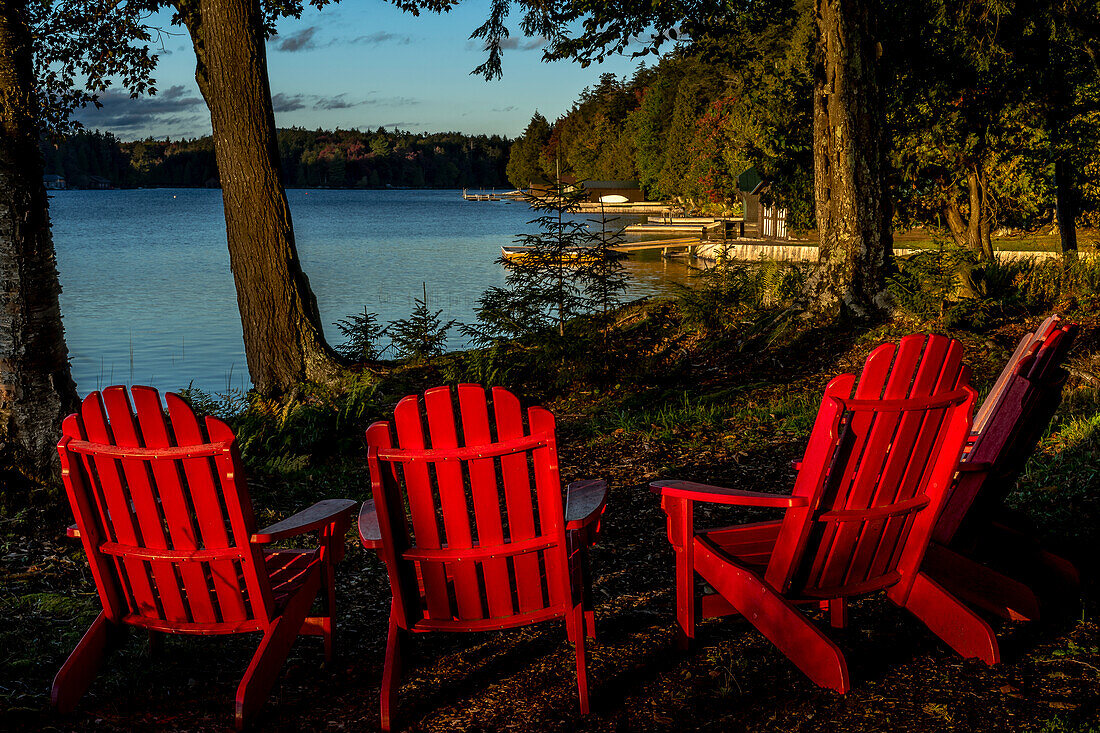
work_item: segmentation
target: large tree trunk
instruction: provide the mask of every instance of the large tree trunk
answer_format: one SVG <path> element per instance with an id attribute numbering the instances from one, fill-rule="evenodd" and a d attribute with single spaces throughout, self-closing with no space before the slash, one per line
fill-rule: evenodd
<path id="1" fill-rule="evenodd" d="M 872 36 L 871 0 L 817 0 L 818 41 L 815 61 L 814 140 L 816 217 L 820 236 L 818 265 L 806 288 L 812 310 L 829 315 L 846 315 L 867 319 L 888 307 L 884 273 L 892 257 L 891 208 L 886 180 L 883 109 L 878 80 L 878 52 Z"/>
<path id="2" fill-rule="evenodd" d="M 269 82 L 259 0 L 181 0 L 177 5 L 193 41 L 197 58 L 196 79 L 210 111 L 224 206 L 231 266 L 235 281 L 248 366 L 252 382 L 261 393 L 273 395 L 285 392 L 304 380 L 329 382 L 341 372 L 338 358 L 325 341 L 316 300 L 298 259 L 288 203 L 283 185 Z"/>
<path id="3" fill-rule="evenodd" d="M 48 198 L 42 181 L 43 163 L 38 143 L 37 108 L 31 39 L 25 0 L 0 3 L 0 502 L 9 503 L 14 497 L 12 483 L 23 483 L 20 478 L 36 483 L 49 483 L 60 476 L 56 448 L 62 418 L 75 409 L 78 400 L 69 367 L 58 298 L 60 291 L 48 214 Z"/>

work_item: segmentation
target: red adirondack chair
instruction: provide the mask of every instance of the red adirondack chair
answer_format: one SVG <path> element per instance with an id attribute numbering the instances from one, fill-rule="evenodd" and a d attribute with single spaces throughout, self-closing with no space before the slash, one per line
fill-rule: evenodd
<path id="1" fill-rule="evenodd" d="M 908 609 L 960 654 L 993 663 L 1000 659 L 996 640 L 989 625 L 920 570 L 922 557 L 969 432 L 975 393 L 968 385 L 969 371 L 961 365 L 961 343 L 939 336 L 914 335 L 879 347 L 870 355 L 858 384 L 851 373 L 835 377 L 828 385 L 791 495 L 736 490 L 683 481 L 653 481 L 668 517 L 668 534 L 676 553 L 677 613 L 681 646 L 693 639 L 696 618 L 741 613 L 817 684 L 844 693 L 849 687 L 848 669 L 840 650 L 795 604 L 813 602 L 828 610 L 834 627 L 846 624 L 846 598 L 883 589 L 894 603 Z M 694 527 L 695 502 L 786 509 L 782 520 L 703 530 Z M 696 573 L 715 591 L 696 598 Z"/>
<path id="2" fill-rule="evenodd" d="M 1061 366 L 1076 334 L 1077 326 L 1052 315 L 1034 332 L 1023 338 L 979 411 L 960 472 L 939 518 L 923 569 L 952 592 L 974 606 L 1011 619 L 1038 619 L 1040 611 L 1039 599 L 1033 589 L 1060 580 L 1063 587 L 1076 590 L 1080 579 L 1073 564 L 1044 548 L 1034 536 L 1008 516 L 1003 503 L 1057 410 L 1067 374 Z"/>
<path id="3" fill-rule="evenodd" d="M 589 712 L 586 637 L 595 637 L 586 549 L 595 541 L 606 498 L 606 483 L 594 480 L 574 482 L 567 488 L 563 510 L 553 415 L 539 406 L 528 409 L 526 429 L 517 397 L 502 388 L 492 388 L 491 418 L 485 391 L 479 384 L 459 384 L 454 395 L 449 387 L 430 388 L 423 395 L 423 411 L 417 395 L 406 396 L 395 408 L 393 423 L 375 422 L 366 432 L 373 501 L 365 502 L 358 521 L 363 546 L 377 550 L 387 569 L 393 596 L 381 697 L 382 729 L 389 730 L 396 704 L 403 638 L 407 632 L 480 631 L 510 628 L 553 619 L 565 619 L 568 637 L 575 645 L 577 683 L 582 714 Z"/>
<path id="4" fill-rule="evenodd" d="M 301 634 L 323 636 L 326 659 L 332 655 L 335 565 L 343 555 L 345 535 L 355 503 L 349 500 L 325 500 L 287 519 L 257 531 L 238 450 L 232 430 L 221 421 L 207 416 L 204 431 L 190 407 L 176 394 L 166 393 L 167 421 L 156 389 L 133 386 L 133 410 L 126 388 L 115 385 L 85 397 L 79 413 L 65 418 L 59 449 L 64 483 L 77 523 L 68 533 L 83 542 L 103 609 L 55 677 L 51 701 L 63 712 L 71 712 L 91 683 L 110 646 L 128 625 L 145 628 L 153 641 L 159 633 L 211 635 L 261 632 L 264 636 L 236 692 L 236 727 L 241 728 L 263 704 L 294 640 Z M 268 550 L 265 545 L 310 532 L 318 533 L 319 548 L 310 550 Z M 320 590 L 325 609 L 319 617 L 308 614 Z"/>

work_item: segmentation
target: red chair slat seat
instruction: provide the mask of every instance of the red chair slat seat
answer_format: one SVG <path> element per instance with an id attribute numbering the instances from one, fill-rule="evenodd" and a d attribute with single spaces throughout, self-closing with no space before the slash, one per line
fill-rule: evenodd
<path id="1" fill-rule="evenodd" d="M 258 532 L 239 451 L 230 427 L 209 416 L 201 426 L 187 402 L 168 392 L 164 404 L 153 388 L 113 386 L 86 396 L 79 412 L 64 419 L 59 449 L 64 485 L 77 522 L 68 534 L 82 540 L 103 609 L 54 679 L 51 701 L 63 712 L 72 711 L 93 680 L 111 644 L 128 625 L 159 633 L 209 635 L 260 632 L 264 636 L 236 692 L 236 725 L 241 728 L 263 704 L 294 640 L 301 634 L 322 635 L 327 659 L 333 649 L 334 567 L 343 556 L 344 538 L 356 502 L 349 500 L 327 500 Z M 265 544 L 305 533 L 317 533 L 318 548 L 303 550 L 268 549 Z M 319 593 L 323 602 L 322 614 L 312 617 L 309 610 Z"/>
<path id="2" fill-rule="evenodd" d="M 816 683 L 846 693 L 850 676 L 841 650 L 797 607 L 807 602 L 828 609 L 833 626 L 845 625 L 847 598 L 884 589 L 889 599 L 912 612 L 959 654 L 993 663 L 1000 659 L 996 639 L 987 623 L 921 571 L 921 563 L 969 433 L 976 394 L 968 385 L 970 372 L 961 364 L 961 343 L 941 336 L 914 335 L 873 350 L 858 382 L 851 373 L 834 378 L 826 389 L 793 490 L 789 495 L 727 489 L 690 482 L 662 480 L 650 484 L 661 496 L 676 557 L 677 618 L 681 645 L 686 647 L 694 636 L 697 618 L 741 614 Z M 695 526 L 694 509 L 696 502 L 784 509 L 783 519 L 706 530 Z M 696 575 L 712 589 L 700 596 L 696 591 Z"/>
<path id="3" fill-rule="evenodd" d="M 362 508 L 358 527 L 363 545 L 376 550 L 386 565 L 392 593 L 390 624 L 381 695 L 382 730 L 389 730 L 394 716 L 404 639 L 408 632 L 450 631 L 463 632 L 502 629 L 564 618 L 569 639 L 575 644 L 576 672 L 581 712 L 589 712 L 586 637 L 595 637 L 587 549 L 596 539 L 606 499 L 606 483 L 596 480 L 576 481 L 567 488 L 563 503 L 553 415 L 539 406 L 527 409 L 525 426 L 519 400 L 507 390 L 493 387 L 490 401 L 480 384 L 459 384 L 456 389 L 439 387 L 406 397 L 396 406 L 393 422 L 375 422 L 366 432 L 372 498 Z"/>

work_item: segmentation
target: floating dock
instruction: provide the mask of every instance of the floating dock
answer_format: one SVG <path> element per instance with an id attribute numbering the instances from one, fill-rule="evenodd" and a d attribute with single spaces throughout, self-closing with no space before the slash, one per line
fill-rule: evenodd
<path id="1" fill-rule="evenodd" d="M 503 192 L 498 194 L 493 190 L 489 193 L 468 193 L 468 189 L 463 189 L 463 199 L 467 201 L 486 202 L 523 200 L 523 192 L 518 190 Z"/>

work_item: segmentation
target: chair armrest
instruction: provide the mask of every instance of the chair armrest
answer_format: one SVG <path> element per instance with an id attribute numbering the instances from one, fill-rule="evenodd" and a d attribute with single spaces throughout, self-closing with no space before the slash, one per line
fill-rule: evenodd
<path id="1" fill-rule="evenodd" d="M 567 486 L 566 493 L 565 518 L 566 530 L 574 530 L 582 528 L 599 519 L 606 505 L 607 483 L 603 480 L 593 479 L 574 481 Z"/>
<path id="2" fill-rule="evenodd" d="M 66 535 L 68 538 L 79 539 L 81 535 L 78 525 L 74 523 L 66 528 Z"/>
<path id="3" fill-rule="evenodd" d="M 803 463 L 803 459 L 791 460 L 791 465 L 792 469 L 796 471 L 800 471 L 802 467 Z"/>
<path id="4" fill-rule="evenodd" d="M 959 464 L 958 470 L 961 472 L 987 472 L 991 471 L 993 465 L 992 462 L 986 461 L 964 461 Z"/>
<path id="5" fill-rule="evenodd" d="M 363 501 L 358 519 L 358 530 L 361 542 L 364 547 L 376 549 L 381 546 L 382 541 L 378 518 L 374 500 Z"/>
<path id="6" fill-rule="evenodd" d="M 321 501 L 306 509 L 288 518 L 261 530 L 251 537 L 251 542 L 258 544 L 266 544 L 313 531 L 321 530 L 337 522 L 342 518 L 348 518 L 357 502 L 347 499 L 331 499 Z"/>
<path id="7" fill-rule="evenodd" d="M 686 481 L 667 480 L 651 482 L 650 489 L 664 497 L 672 497 L 704 502 L 739 506 L 783 508 L 803 507 L 809 505 L 806 498 L 762 492 L 748 491 L 714 486 Z"/>

